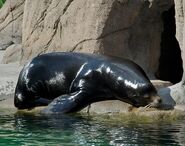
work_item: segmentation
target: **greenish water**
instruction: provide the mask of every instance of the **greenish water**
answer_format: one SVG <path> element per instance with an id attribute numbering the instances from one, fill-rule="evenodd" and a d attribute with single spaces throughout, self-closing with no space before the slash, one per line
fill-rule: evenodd
<path id="1" fill-rule="evenodd" d="M 131 118 L 125 119 L 121 116 L 103 116 L 99 115 L 93 116 L 83 115 L 62 115 L 48 116 L 28 114 L 1 111 L 0 116 L 0 145 L 5 146 L 17 145 L 30 146 L 40 145 L 39 146 L 45 145 L 52 146 L 50 145 L 75 146 L 104 146 L 113 145 L 118 146 L 129 145 L 127 146 L 134 145 L 140 146 L 145 145 L 185 145 L 185 119 L 177 120 L 163 121 L 163 120 L 156 122 L 142 121 L 136 121 Z"/>

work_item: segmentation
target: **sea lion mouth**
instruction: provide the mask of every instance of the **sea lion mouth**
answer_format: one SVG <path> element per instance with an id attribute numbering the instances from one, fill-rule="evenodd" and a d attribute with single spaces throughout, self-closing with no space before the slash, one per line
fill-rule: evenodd
<path id="1" fill-rule="evenodd" d="M 35 108 L 35 107 L 42 106 L 46 106 L 53 101 L 51 100 L 40 97 L 36 98 L 35 100 L 31 101 L 22 101 L 20 102 L 19 100 L 19 103 L 16 103 L 16 107 L 20 110 L 26 109 L 31 110 Z"/>
<path id="2" fill-rule="evenodd" d="M 145 99 L 138 98 L 137 102 L 136 100 L 134 101 L 136 101 L 135 104 L 132 104 L 136 107 L 140 107 L 151 108 L 160 108 L 160 107 L 162 100 L 159 96 L 153 96 L 149 98 L 148 98 L 144 100 Z"/>
<path id="3" fill-rule="evenodd" d="M 145 108 L 160 108 L 161 103 L 162 101 L 160 97 L 158 96 L 152 98 L 154 99 L 152 102 L 145 106 Z"/>

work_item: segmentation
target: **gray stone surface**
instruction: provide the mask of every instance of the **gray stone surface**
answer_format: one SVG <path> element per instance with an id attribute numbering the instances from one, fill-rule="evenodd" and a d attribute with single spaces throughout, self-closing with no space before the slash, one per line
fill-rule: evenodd
<path id="1" fill-rule="evenodd" d="M 17 43 L 15 44 L 20 44 L 22 41 L 22 23 L 23 13 L 24 1 L 26 0 L 6 0 L 5 4 L 4 5 L 0 10 L 0 50 L 4 50 L 11 45 Z"/>
<path id="2" fill-rule="evenodd" d="M 8 47 L 7 48 L 3 56 L 3 59 L 1 61 L 3 64 L 14 63 L 16 62 L 19 63 L 21 59 L 21 55 L 22 45 L 20 44 L 14 44 Z"/>
<path id="3" fill-rule="evenodd" d="M 19 73 L 22 67 L 20 67 L 18 63 L 14 63 L 10 64 L 7 65 L 5 64 L 0 64 L 0 107 L 2 108 L 4 107 L 8 107 L 13 108 L 13 95 L 17 81 Z M 1 60 L 4 53 L 4 51 L 0 51 L 0 60 Z"/>
<path id="4" fill-rule="evenodd" d="M 161 13 L 173 6 L 173 0 L 137 0 L 133 1 L 129 0 L 98 0 L 94 1 L 90 0 L 38 0 L 25 0 L 22 30 L 22 44 L 23 48 L 21 53 L 22 57 L 21 62 L 23 63 L 40 53 L 55 51 L 74 51 L 81 52 L 98 53 L 126 58 L 133 60 L 142 66 L 145 70 L 152 78 L 157 69 L 160 52 L 161 33 L 163 25 L 162 24 Z"/>
<path id="5" fill-rule="evenodd" d="M 181 111 L 185 111 L 185 99 L 183 95 L 185 93 L 182 93 L 183 89 L 180 88 L 182 88 L 181 85 L 177 84 L 166 88 L 161 88 L 158 92 L 158 93 L 160 96 L 161 98 L 162 96 L 162 102 L 163 106 L 165 109 L 169 109 L 173 108 Z"/>

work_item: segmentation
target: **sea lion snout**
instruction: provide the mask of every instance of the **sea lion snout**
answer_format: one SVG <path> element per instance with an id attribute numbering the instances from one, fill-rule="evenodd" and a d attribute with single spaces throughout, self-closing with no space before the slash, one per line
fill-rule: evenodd
<path id="1" fill-rule="evenodd" d="M 32 102 L 28 102 L 26 98 L 21 94 L 19 93 L 20 94 L 16 94 L 14 98 L 14 106 L 19 109 L 27 109 L 31 107 L 33 107 L 33 103 Z"/>
<path id="2" fill-rule="evenodd" d="M 15 107 L 19 108 L 22 107 L 22 103 L 24 102 L 24 98 L 23 98 L 22 94 L 18 93 L 16 95 L 15 93 L 14 102 Z"/>

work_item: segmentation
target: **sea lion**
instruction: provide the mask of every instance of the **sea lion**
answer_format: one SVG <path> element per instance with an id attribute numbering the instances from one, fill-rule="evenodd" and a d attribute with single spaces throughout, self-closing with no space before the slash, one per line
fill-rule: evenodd
<path id="1" fill-rule="evenodd" d="M 76 112 L 80 110 L 94 102 L 106 100 L 118 99 L 122 101 L 130 104 L 136 107 L 145 106 L 150 104 L 153 107 L 157 107 L 162 99 L 157 94 L 156 90 L 141 67 L 131 61 L 124 59 L 125 60 L 98 55 L 78 53 L 62 52 L 54 52 L 51 53 L 40 55 L 32 59 L 29 63 L 25 65 L 20 73 L 15 91 L 14 104 L 18 109 L 28 109 L 40 106 L 48 106 L 41 112 L 46 113 L 69 113 Z"/>

